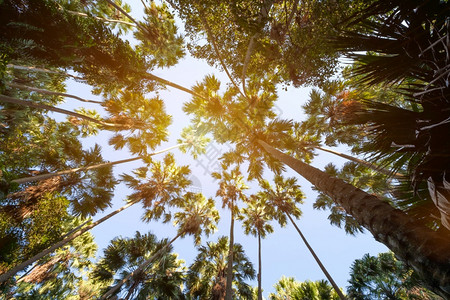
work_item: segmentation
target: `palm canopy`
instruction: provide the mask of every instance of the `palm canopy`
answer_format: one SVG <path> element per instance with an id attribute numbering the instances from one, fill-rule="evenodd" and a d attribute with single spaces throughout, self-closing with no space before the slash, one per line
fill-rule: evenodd
<path id="1" fill-rule="evenodd" d="M 207 242 L 205 246 L 200 246 L 198 249 L 199 252 L 187 273 L 186 284 L 187 293 L 194 299 L 223 299 L 225 295 L 227 268 L 228 263 L 227 259 L 229 250 L 229 243 L 227 237 L 220 237 L 216 243 L 212 242 Z M 251 263 L 245 255 L 243 248 L 240 244 L 234 244 L 233 248 L 233 269 L 234 279 L 233 284 L 234 294 L 233 299 L 251 299 L 252 293 L 252 288 L 244 281 L 255 278 L 255 272 Z"/>
<path id="2" fill-rule="evenodd" d="M 445 1 L 390 1 L 378 1 L 351 21 L 358 26 L 358 30 L 342 32 L 335 42 L 337 47 L 358 63 L 352 71 L 354 75 L 359 76 L 359 83 L 369 85 L 381 84 L 388 85 L 404 96 L 404 100 L 411 104 L 412 109 L 387 104 L 376 101 L 363 101 L 364 106 L 350 116 L 350 123 L 365 123 L 370 125 L 375 136 L 366 150 L 389 162 L 395 162 L 394 166 L 398 168 L 405 166 L 416 187 L 422 182 L 428 182 L 431 197 L 440 211 L 442 224 L 450 229 L 450 213 L 448 179 L 450 160 L 449 156 L 450 144 L 447 137 L 450 130 L 449 113 L 450 86 L 448 84 L 448 68 L 450 64 L 447 45 L 443 41 L 449 37 L 448 18 L 450 4 Z"/>
<path id="3" fill-rule="evenodd" d="M 377 256 L 373 256 L 366 254 L 360 259 L 355 260 L 351 267 L 349 283 L 347 290 L 349 297 L 356 299 L 363 299 L 367 298 L 378 299 L 436 299 L 441 298 L 422 287 L 420 280 L 415 272 L 402 262 L 396 259 L 392 252 L 378 254 Z"/>
<path id="4" fill-rule="evenodd" d="M 157 97 L 149 99 L 145 98 L 143 94 L 126 90 L 121 92 L 116 96 L 111 96 L 103 105 L 110 116 L 107 121 L 112 123 L 121 125 L 109 142 L 116 149 L 122 149 L 126 144 L 132 154 L 146 155 L 149 147 L 152 151 L 163 141 L 167 141 L 168 133 L 167 127 L 172 123 L 172 117 L 165 112 L 165 106 L 163 101 Z"/>
<path id="5" fill-rule="evenodd" d="M 287 224 L 286 213 L 297 218 L 301 217 L 302 212 L 296 205 L 303 203 L 304 196 L 300 189 L 300 187 L 297 183 L 297 179 L 293 177 L 289 178 L 285 178 L 282 176 L 276 175 L 273 181 L 274 185 L 273 186 L 266 180 L 260 181 L 261 192 L 259 194 L 267 204 L 265 207 L 267 214 L 273 217 L 281 226 L 285 226 Z"/>
<path id="6" fill-rule="evenodd" d="M 331 300 L 335 300 L 339 299 L 339 297 L 326 280 L 310 281 L 301 282 L 297 281 L 292 277 L 283 277 L 274 285 L 276 293 L 272 293 L 268 296 L 270 300 L 283 300 L 287 299 L 298 300 L 304 299 Z"/>
<path id="7" fill-rule="evenodd" d="M 221 173 L 216 172 L 212 173 L 213 178 L 220 180 L 218 184 L 219 188 L 215 195 L 222 198 L 223 209 L 224 208 L 234 209 L 237 200 L 246 201 L 247 198 L 243 191 L 250 188 L 245 184 L 245 182 L 241 172 L 238 165 L 229 172 L 227 172 L 228 166 L 223 165 L 223 169 Z"/>
<path id="8" fill-rule="evenodd" d="M 134 176 L 126 174 L 122 175 L 123 179 L 129 187 L 135 191 L 129 197 L 131 201 L 141 201 L 146 211 L 143 217 L 144 220 L 149 221 L 154 219 L 158 219 L 163 215 L 165 222 L 170 221 L 171 216 L 165 207 L 173 206 L 177 199 L 183 196 L 184 191 L 191 183 L 188 177 L 190 170 L 188 166 L 177 167 L 173 154 L 167 154 L 161 162 L 151 160 L 148 166 L 139 168 L 133 171 Z"/>
<path id="9" fill-rule="evenodd" d="M 119 282 L 125 277 L 136 269 L 147 259 L 157 253 L 167 242 L 167 240 L 158 241 L 157 237 L 151 233 L 143 234 L 137 232 L 133 238 L 117 238 L 111 241 L 105 250 L 103 256 L 93 270 L 90 276 L 94 282 L 101 282 L 108 284 L 114 280 Z M 117 293 L 124 295 L 126 299 L 145 299 L 150 296 L 154 297 L 158 296 L 163 297 L 178 297 L 181 295 L 182 273 L 182 261 L 178 260 L 176 254 L 171 253 L 172 249 L 169 245 L 164 252 L 159 255 L 158 259 L 145 269 L 133 275 L 132 280 L 127 281 Z"/>
<path id="10" fill-rule="evenodd" d="M 204 195 L 200 193 L 195 193 L 189 192 L 184 195 L 184 197 L 176 200 L 175 206 L 180 210 L 174 213 L 174 225 L 178 227 L 178 233 L 182 235 L 180 236 L 193 235 L 195 244 L 200 244 L 202 235 L 208 236 L 212 234 L 217 230 L 216 226 L 220 218 L 219 213 L 215 206 L 215 202 L 212 198 L 206 199 Z"/>
<path id="11" fill-rule="evenodd" d="M 268 213 L 266 209 L 268 205 L 268 201 L 260 195 L 250 195 L 249 199 L 247 203 L 246 207 L 242 208 L 238 219 L 242 221 L 243 228 L 245 234 L 250 234 L 254 236 L 260 236 L 261 238 L 265 238 L 267 234 L 273 232 L 273 228 L 269 222 L 273 216 Z"/>
<path id="12" fill-rule="evenodd" d="M 194 116 L 193 121 L 202 132 L 210 132 L 218 143 L 232 143 L 236 148 L 225 153 L 221 157 L 226 165 L 234 163 L 240 165 L 248 161 L 248 176 L 249 180 L 262 178 L 263 170 L 263 162 L 274 172 L 278 174 L 285 169 L 280 162 L 271 158 L 256 141 L 263 140 L 269 143 L 275 142 L 283 149 L 293 149 L 294 143 L 290 134 L 292 124 L 291 121 L 277 119 L 274 103 L 277 100 L 275 86 L 265 78 L 260 78 L 249 82 L 249 89 L 248 96 L 244 97 L 234 87 L 228 87 L 223 95 L 219 95 L 220 83 L 214 76 L 206 76 L 203 82 L 197 84 L 193 89 L 204 97 L 193 97 L 191 101 L 184 105 L 184 111 Z"/>

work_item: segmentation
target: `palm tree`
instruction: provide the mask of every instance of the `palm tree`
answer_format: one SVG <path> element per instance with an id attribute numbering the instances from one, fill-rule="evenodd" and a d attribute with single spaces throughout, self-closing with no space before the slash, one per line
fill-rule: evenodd
<path id="1" fill-rule="evenodd" d="M 141 156 L 120 160 L 109 162 L 93 165 L 82 167 L 75 168 L 71 169 L 52 173 L 40 174 L 39 175 L 26 177 L 12 180 L 11 182 L 22 184 L 35 181 L 39 181 L 47 179 L 52 177 L 70 174 L 83 171 L 87 171 L 105 167 L 108 167 L 124 163 L 135 161 L 149 157 L 159 154 L 181 147 L 188 145 L 184 143 L 183 144 L 179 144 L 162 150 L 147 154 L 145 157 Z"/>
<path id="2" fill-rule="evenodd" d="M 450 88 L 448 84 L 448 70 L 450 63 L 447 45 L 442 41 L 449 36 L 449 29 L 446 24 L 450 4 L 446 2 L 428 2 L 412 1 L 407 3 L 379 1 L 352 19 L 351 23 L 362 25 L 363 30 L 349 30 L 342 32 L 335 40 L 337 48 L 356 61 L 351 75 L 357 78 L 356 89 L 369 87 L 381 84 L 385 86 L 391 85 L 391 89 L 404 98 L 403 105 L 383 103 L 380 99 L 371 99 L 364 101 L 357 114 L 349 115 L 349 123 L 358 124 L 367 124 L 371 129 L 373 136 L 364 150 L 381 160 L 394 163 L 396 167 L 407 167 L 408 174 L 416 187 L 422 182 L 426 182 L 429 187 L 430 198 L 440 212 L 442 225 L 450 230 L 450 191 L 448 187 L 450 159 L 448 155 L 450 148 L 449 144 L 443 137 L 447 136 L 450 126 L 449 103 Z M 358 54 L 354 52 L 357 48 Z"/>
<path id="3" fill-rule="evenodd" d="M 103 102 L 89 99 L 85 99 L 74 95 L 61 92 L 57 92 L 44 89 L 42 89 L 21 84 L 15 83 L 16 82 L 12 82 L 8 83 L 8 86 L 13 87 L 19 89 L 27 90 L 43 94 L 55 96 L 59 96 L 63 97 L 72 98 L 78 100 L 82 102 L 100 104 L 104 103 Z"/>
<path id="4" fill-rule="evenodd" d="M 232 287 L 233 275 L 232 271 L 233 265 L 233 255 L 234 233 L 234 222 L 239 209 L 236 205 L 237 200 L 246 201 L 247 197 L 242 192 L 249 187 L 244 183 L 244 179 L 240 171 L 238 166 L 233 169 L 228 173 L 227 170 L 228 166 L 223 165 L 222 173 L 213 172 L 212 175 L 215 179 L 219 180 L 219 189 L 215 195 L 222 198 L 222 206 L 223 208 L 227 207 L 231 211 L 230 234 L 229 233 L 230 240 L 228 260 L 226 291 L 226 300 L 232 300 Z"/>
<path id="5" fill-rule="evenodd" d="M 249 177 L 258 178 L 262 176 L 263 162 L 277 174 L 283 169 L 283 163 L 288 165 L 312 183 L 320 190 L 330 196 L 362 225 L 370 231 L 376 239 L 384 244 L 400 257 L 404 261 L 413 266 L 428 283 L 429 287 L 445 295 L 449 292 L 442 289 L 450 281 L 448 256 L 449 250 L 445 245 L 450 245 L 448 238 L 435 233 L 376 197 L 359 190 L 281 152 L 268 144 L 276 144 L 278 149 L 295 149 L 295 142 L 289 133 L 293 122 L 276 120 L 268 121 L 269 118 L 274 118 L 273 108 L 274 95 L 264 95 L 256 104 L 256 113 L 241 99 L 235 97 L 236 92 L 231 90 L 225 92 L 223 97 L 216 96 L 221 84 L 208 77 L 205 83 L 199 85 L 195 90 L 210 92 L 214 97 L 212 101 L 206 102 L 194 97 L 192 101 L 184 106 L 184 110 L 195 115 L 194 121 L 203 123 L 206 130 L 211 131 L 218 142 L 236 144 L 235 151 L 224 154 L 224 160 L 228 163 L 235 162 L 242 163 L 246 158 L 249 163 Z M 438 248 L 433 245 L 443 245 Z"/>
<path id="6" fill-rule="evenodd" d="M 285 226 L 286 222 L 286 215 L 297 231 L 310 252 L 325 275 L 332 285 L 336 292 L 342 300 L 346 299 L 346 298 L 320 260 L 293 219 L 292 216 L 299 218 L 301 214 L 300 209 L 295 205 L 298 203 L 303 203 L 302 199 L 304 198 L 303 194 L 300 190 L 300 186 L 296 182 L 296 178 L 289 178 L 285 179 L 281 176 L 278 175 L 274 177 L 275 188 L 273 188 L 268 181 L 261 181 L 260 184 L 262 188 L 261 196 L 264 197 L 267 202 L 266 210 L 278 221 L 281 226 Z M 275 211 L 276 208 L 279 211 Z"/>
<path id="7" fill-rule="evenodd" d="M 273 227 L 267 222 L 272 219 L 272 216 L 267 213 L 265 208 L 268 204 L 263 197 L 256 195 L 251 195 L 247 204 L 247 207 L 243 208 L 238 218 L 243 221 L 243 226 L 245 234 L 252 234 L 258 238 L 258 274 L 257 278 L 258 280 L 258 300 L 262 300 L 262 269 L 261 246 L 261 238 L 265 238 L 267 234 L 273 232 Z"/>
<path id="8" fill-rule="evenodd" d="M 396 201 L 392 199 L 392 185 L 384 174 L 375 172 L 372 170 L 353 162 L 348 162 L 343 165 L 341 169 L 337 169 L 331 162 L 324 167 L 325 172 L 334 177 L 339 178 L 351 184 L 360 189 L 379 196 L 381 198 L 391 202 Z M 363 232 L 364 228 L 349 214 L 340 206 L 335 203 L 332 199 L 318 190 L 319 194 L 312 208 L 319 209 L 329 209 L 330 213 L 328 217 L 330 224 L 343 228 L 347 234 L 355 235 L 359 232 Z"/>
<path id="9" fill-rule="evenodd" d="M 301 282 L 295 281 L 295 279 L 291 277 L 283 277 L 275 284 L 275 288 L 276 294 L 272 292 L 269 296 L 269 300 L 285 300 L 289 299 L 296 300 L 308 299 L 327 300 L 338 300 L 339 296 L 328 283 L 327 281 L 323 280 L 315 281 L 313 282 L 309 281 Z"/>
<path id="10" fill-rule="evenodd" d="M 14 291 L 15 295 L 18 299 L 33 298 L 35 297 L 40 299 L 57 297 L 60 298 L 65 298 L 76 294 L 75 286 L 84 280 L 83 276 L 88 270 L 92 268 L 92 259 L 96 256 L 97 246 L 91 233 L 86 233 L 70 242 L 66 247 L 59 249 L 53 254 L 45 257 L 19 278 L 15 281 L 16 290 Z M 70 220 L 66 220 L 64 227 L 74 224 L 79 224 L 82 220 L 78 218 Z"/>
<path id="11" fill-rule="evenodd" d="M 440 297 L 421 287 L 421 283 L 414 271 L 409 268 L 403 263 L 397 260 L 392 252 L 380 253 L 376 257 L 366 254 L 360 259 L 355 260 L 351 267 L 349 283 L 351 285 L 347 287 L 348 296 L 354 299 L 423 299 L 440 299 Z"/>
<path id="12" fill-rule="evenodd" d="M 83 171 L 83 172 L 100 168 L 108 167 L 141 159 L 145 161 L 151 161 L 150 157 L 159 154 L 178 148 L 185 153 L 189 150 L 191 155 L 195 158 L 204 152 L 209 139 L 201 135 L 198 135 L 195 129 L 191 127 L 185 127 L 181 134 L 181 139 L 178 139 L 178 144 L 159 151 L 157 151 L 143 155 L 126 159 L 120 160 L 82 167 L 75 168 L 67 170 L 37 175 L 12 180 L 11 182 L 20 184 L 47 179 L 55 176 L 59 176 Z"/>
<path id="13" fill-rule="evenodd" d="M 193 263 L 188 270 L 186 280 L 186 286 L 188 295 L 193 299 L 200 299 L 225 300 L 227 280 L 226 282 L 228 263 L 229 243 L 227 237 L 220 237 L 216 243 L 212 242 L 207 242 L 206 246 L 199 246 L 199 251 Z M 234 282 L 237 290 L 233 299 L 252 299 L 252 288 L 244 281 L 247 279 L 253 279 L 255 276 L 255 272 L 251 263 L 245 255 L 242 246 L 235 242 L 233 252 L 233 269 L 235 281 Z"/>
<path id="14" fill-rule="evenodd" d="M 129 175 L 123 175 L 124 180 L 128 183 L 130 187 L 135 188 L 137 191 L 131 195 L 129 203 L 111 213 L 71 234 L 43 251 L 6 272 L 0 275 L 0 283 L 4 282 L 12 276 L 30 264 L 61 247 L 82 234 L 109 219 L 113 216 L 131 206 L 141 201 L 147 209 L 154 207 L 157 214 L 147 212 L 146 216 L 151 213 L 153 218 L 159 218 L 164 211 L 164 206 L 171 205 L 171 201 L 181 196 L 184 190 L 191 182 L 186 178 L 190 172 L 189 168 L 185 166 L 180 167 L 176 166 L 173 155 L 167 154 L 162 163 L 154 161 L 150 163 L 150 168 L 143 167 L 134 172 L 137 177 L 142 179 L 146 178 L 148 170 L 152 173 L 152 178 L 143 183 Z M 157 203 L 153 204 L 154 200 Z"/>
<path id="15" fill-rule="evenodd" d="M 36 103 L 28 100 L 24 100 L 16 98 L 3 95 L 0 95 L 0 102 L 6 103 L 10 103 L 22 106 L 30 107 L 45 110 L 51 111 L 63 114 L 91 122 L 102 126 L 106 128 L 122 128 L 124 125 L 106 122 L 86 115 L 55 107 L 41 103 Z"/>
<path id="16" fill-rule="evenodd" d="M 167 240 L 158 241 L 156 236 L 150 233 L 146 234 L 141 234 L 138 231 L 133 238 L 114 238 L 104 251 L 104 255 L 92 271 L 89 277 L 95 282 L 107 283 L 112 281 L 115 274 L 119 274 L 123 278 L 138 268 L 143 262 L 157 253 L 167 244 Z M 180 298 L 182 279 L 181 261 L 177 259 L 177 255 L 171 252 L 173 247 L 166 247 L 166 250 L 154 260 L 152 265 L 147 268 L 135 273 L 132 280 L 128 281 L 124 291 L 125 299 L 133 299 L 147 297 L 151 295 L 165 298 L 176 299 Z M 120 278 L 115 281 L 120 282 Z"/>
<path id="17" fill-rule="evenodd" d="M 165 252 L 168 247 L 178 238 L 190 235 L 194 236 L 195 244 L 199 244 L 201 240 L 201 235 L 204 234 L 208 236 L 216 230 L 216 225 L 219 219 L 219 215 L 214 203 L 213 199 L 207 199 L 201 194 L 196 194 L 189 192 L 182 198 L 175 199 L 176 204 L 181 211 L 174 213 L 174 225 L 178 225 L 177 235 L 168 242 L 157 252 L 149 258 L 142 262 L 137 268 L 104 294 L 100 299 L 106 299 L 114 293 L 125 283 L 144 270 L 160 255 Z"/>
<path id="18" fill-rule="evenodd" d="M 447 237 L 438 234 L 413 220 L 402 212 L 375 196 L 362 191 L 347 183 L 331 176 L 311 166 L 293 158 L 279 151 L 263 141 L 259 140 L 258 143 L 269 153 L 290 167 L 310 182 L 319 190 L 325 193 L 348 212 L 363 226 L 371 232 L 375 239 L 383 243 L 404 261 L 414 267 L 414 268 L 432 290 L 442 295 L 448 295 L 448 291 L 442 288 L 450 281 L 450 263 L 448 257 L 450 241 Z"/>

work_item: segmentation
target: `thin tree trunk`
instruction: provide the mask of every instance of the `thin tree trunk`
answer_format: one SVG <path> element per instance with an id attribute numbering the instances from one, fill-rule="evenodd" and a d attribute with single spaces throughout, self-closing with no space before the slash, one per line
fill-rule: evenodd
<path id="1" fill-rule="evenodd" d="M 162 78 L 157 76 L 150 73 L 149 73 L 142 74 L 143 77 L 148 79 L 153 80 L 172 87 L 190 94 L 196 97 L 198 97 L 204 100 L 208 100 L 208 99 L 197 93 L 189 89 L 175 83 Z"/>
<path id="2" fill-rule="evenodd" d="M 228 257 L 227 276 L 226 285 L 226 289 L 225 300 L 232 300 L 232 294 L 233 272 L 233 260 L 234 252 L 233 254 L 234 242 L 234 201 L 231 201 L 231 214 L 230 235 L 229 250 Z"/>
<path id="3" fill-rule="evenodd" d="M 55 107 L 40 103 L 36 103 L 31 101 L 10 97 L 4 95 L 0 95 L 0 102 L 4 102 L 11 103 L 23 106 L 31 107 L 40 109 L 47 110 L 63 114 L 72 116 L 92 122 L 106 127 L 112 127 L 119 128 L 123 127 L 122 125 L 105 122 L 94 118 L 63 109 Z"/>
<path id="4" fill-rule="evenodd" d="M 89 166 L 77 168 L 51 173 L 43 174 L 35 176 L 31 176 L 13 180 L 10 182 L 21 184 L 30 182 L 43 180 L 51 177 L 63 175 L 70 174 L 82 171 L 86 171 L 95 169 L 105 167 L 111 166 L 119 164 L 138 160 L 143 157 L 138 156 L 140 157 L 136 157 L 110 162 Z M 163 153 L 182 146 L 187 145 L 187 143 L 182 143 L 150 154 L 147 156 L 152 156 Z"/>
<path id="5" fill-rule="evenodd" d="M 151 263 L 162 253 L 177 239 L 181 236 L 182 233 L 178 233 L 171 241 L 159 250 L 157 252 L 144 262 L 136 269 L 128 275 L 121 281 L 113 287 L 106 292 L 100 299 L 100 300 L 104 300 L 111 296 L 114 292 L 115 292 L 125 283 L 132 277 L 136 274 L 144 270 Z"/>
<path id="6" fill-rule="evenodd" d="M 341 300 L 345 300 L 347 299 L 342 292 L 331 276 L 314 251 L 306 239 L 303 234 L 294 221 L 289 213 L 285 212 L 289 219 L 296 229 L 303 241 L 314 258 L 322 271 L 325 275 L 328 280 L 331 284 Z"/>
<path id="7" fill-rule="evenodd" d="M 257 140 L 259 144 L 268 152 L 276 158 L 290 167 L 330 197 L 348 213 L 352 215 L 360 224 L 370 231 L 376 240 L 384 244 L 395 253 L 397 257 L 413 268 L 419 275 L 428 287 L 445 298 L 450 298 L 450 238 L 433 231 L 412 219 L 403 212 L 394 208 L 384 201 L 324 172 L 287 155 L 279 151 L 261 140 Z"/>
<path id="8" fill-rule="evenodd" d="M 397 179 L 405 179 L 405 175 L 391 171 L 382 167 L 375 165 L 369 162 L 349 155 L 330 149 L 317 146 L 318 147 L 314 147 L 314 148 L 321 150 L 325 152 L 331 153 L 359 164 L 381 173 L 388 176 L 392 176 Z"/>
<path id="9" fill-rule="evenodd" d="M 79 16 L 92 18 L 108 23 L 117 23 L 135 27 L 137 26 L 133 23 L 128 22 L 121 20 L 111 19 L 95 16 L 89 15 L 85 13 L 75 11 L 67 10 L 63 8 L 62 8 L 64 11 L 70 14 Z"/>
<path id="10" fill-rule="evenodd" d="M 261 249 L 261 236 L 259 232 L 258 233 L 258 300 L 262 300 L 262 273 L 261 275 L 262 270 L 262 266 Z"/>
<path id="11" fill-rule="evenodd" d="M 10 68 L 19 70 L 32 71 L 46 73 L 54 74 L 64 76 L 70 77 L 79 80 L 84 80 L 84 78 L 76 76 L 60 71 L 56 71 L 43 68 L 36 67 L 32 66 L 22 66 L 18 65 L 8 64 L 7 67 Z"/>
<path id="12" fill-rule="evenodd" d="M 87 224 L 93 220 L 89 219 L 88 220 L 81 224 L 75 228 L 71 230 L 60 238 L 61 239 L 63 239 L 75 232 L 79 230 L 79 229 L 83 227 Z"/>
<path id="13" fill-rule="evenodd" d="M 122 13 L 124 15 L 134 23 L 135 23 L 137 27 L 141 30 L 142 30 L 143 33 L 146 32 L 146 29 L 130 15 L 121 7 L 114 2 L 115 1 L 110 0 L 106 0 L 106 2 L 107 2 Z"/>
<path id="14" fill-rule="evenodd" d="M 241 91 L 231 75 L 228 70 L 228 69 L 225 64 L 218 48 L 214 37 L 208 23 L 206 19 L 202 13 L 200 13 L 200 17 L 206 30 L 207 34 L 208 40 L 212 41 L 211 42 L 221 65 L 231 82 L 236 88 L 243 97 L 246 98 L 246 95 L 242 92 Z"/>
<path id="15" fill-rule="evenodd" d="M 59 92 L 55 92 L 43 89 L 32 87 L 11 82 L 6 85 L 16 88 L 37 92 L 42 94 L 58 96 L 66 97 L 75 99 L 80 101 L 90 103 L 101 104 L 104 102 L 94 100 L 86 99 L 79 97 L 75 95 L 64 93 Z"/>
<path id="16" fill-rule="evenodd" d="M 105 221 L 122 211 L 138 202 L 140 202 L 137 200 L 127 204 L 113 212 L 95 222 L 90 225 L 86 226 L 78 231 L 71 234 L 70 235 L 41 252 L 37 254 L 31 258 L 20 264 L 8 271 L 0 275 L 0 283 L 4 283 L 11 277 L 15 275 L 15 274 L 34 262 L 51 253 L 57 249 L 63 246 L 77 237 Z"/>
<path id="17" fill-rule="evenodd" d="M 255 33 L 250 39 L 250 41 L 247 49 L 245 58 L 244 59 L 241 80 L 244 94 L 246 95 L 246 87 L 245 80 L 246 74 L 248 67 L 255 43 L 256 38 L 258 37 L 259 33 Z M 258 23 L 262 21 L 265 18 L 267 18 L 274 1 L 270 0 L 266 0 L 264 1 L 263 1 L 261 10 L 260 14 L 258 18 Z"/>

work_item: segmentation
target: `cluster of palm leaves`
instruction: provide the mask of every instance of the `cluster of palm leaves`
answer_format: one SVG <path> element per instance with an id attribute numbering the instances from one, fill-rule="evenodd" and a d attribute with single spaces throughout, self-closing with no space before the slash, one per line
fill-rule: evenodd
<path id="1" fill-rule="evenodd" d="M 364 146 L 362 151 L 372 155 L 379 163 L 392 166 L 392 172 L 402 169 L 406 172 L 413 189 L 418 192 L 428 184 L 429 198 L 433 201 L 443 226 L 450 228 L 449 182 L 450 144 L 447 137 L 450 130 L 449 114 L 450 92 L 449 78 L 450 54 L 448 46 L 450 6 L 444 1 L 380 1 L 372 5 L 359 16 L 349 22 L 358 28 L 346 31 L 335 40 L 335 45 L 357 63 L 352 70 L 352 75 L 357 77 L 356 88 L 363 90 L 379 84 L 394 92 L 394 97 L 402 97 L 402 104 L 387 103 L 380 99 L 361 99 L 364 106 L 357 109 L 356 113 L 347 116 L 347 122 L 355 124 L 365 124 L 370 126 L 371 138 Z M 411 200 L 402 205 L 407 209 L 415 205 Z"/>

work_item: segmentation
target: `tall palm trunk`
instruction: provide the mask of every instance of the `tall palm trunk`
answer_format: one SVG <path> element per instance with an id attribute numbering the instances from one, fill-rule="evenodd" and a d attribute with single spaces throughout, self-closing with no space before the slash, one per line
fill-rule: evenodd
<path id="1" fill-rule="evenodd" d="M 226 285 L 226 289 L 225 300 L 232 300 L 232 294 L 233 272 L 233 260 L 234 252 L 233 254 L 234 242 L 234 202 L 232 199 L 231 204 L 231 215 L 230 234 L 229 249 L 228 256 L 228 260 Z"/>
<path id="2" fill-rule="evenodd" d="M 373 164 L 369 162 L 349 155 L 336 151 L 318 146 L 317 147 L 313 147 L 315 148 L 341 157 L 359 164 L 388 176 L 393 176 L 394 178 L 401 179 L 406 177 L 400 173 L 392 172 L 389 170 L 379 166 Z"/>
<path id="3" fill-rule="evenodd" d="M 329 273 L 318 257 L 315 252 L 310 245 L 297 225 L 294 221 L 291 216 L 288 212 L 285 212 L 289 219 L 296 229 L 305 244 L 310 252 L 313 256 L 317 263 L 328 280 L 331 284 L 341 300 L 345 300 L 347 299 L 342 292 Z"/>
<path id="4" fill-rule="evenodd" d="M 148 259 L 142 263 L 139 267 L 129 274 L 122 280 L 117 284 L 106 292 L 100 299 L 101 300 L 107 299 L 109 297 L 115 292 L 125 283 L 136 274 L 143 271 L 146 268 L 161 254 L 177 239 L 182 235 L 182 233 L 178 233 L 173 239 Z"/>
<path id="5" fill-rule="evenodd" d="M 258 283 L 258 300 L 262 300 L 262 273 L 261 275 L 262 270 L 262 266 L 261 251 L 261 236 L 258 230 L 258 277 L 257 275 Z"/>
<path id="6" fill-rule="evenodd" d="M 386 202 L 326 173 L 287 155 L 279 151 L 261 140 L 257 140 L 259 144 L 268 152 L 276 158 L 290 167 L 339 204 L 363 226 L 370 231 L 376 240 L 384 244 L 390 249 L 403 261 L 413 268 L 427 285 L 431 289 L 445 298 L 450 297 L 450 238 L 440 234 L 418 223 L 401 211 L 394 208 Z"/>
<path id="7" fill-rule="evenodd" d="M 49 90 L 32 87 L 24 85 L 11 82 L 12 83 L 7 83 L 8 86 L 20 89 L 25 90 L 33 91 L 38 93 L 43 94 L 55 96 L 59 96 L 71 98 L 75 99 L 79 101 L 90 103 L 101 104 L 104 102 L 100 101 L 99 101 L 87 99 L 82 98 L 75 95 L 59 92 L 49 91 Z"/>
<path id="8" fill-rule="evenodd" d="M 123 125 L 105 122 L 94 118 L 67 110 L 40 103 L 38 103 L 26 100 L 10 97 L 4 95 L 0 95 L 0 102 L 12 103 L 17 105 L 31 107 L 39 109 L 47 110 L 67 115 L 72 116 L 92 122 L 103 126 L 108 127 L 122 128 Z"/>
<path id="9" fill-rule="evenodd" d="M 51 253 L 57 249 L 63 246 L 77 237 L 105 221 L 122 211 L 138 202 L 138 200 L 129 203 L 95 222 L 69 235 L 58 242 L 27 260 L 18 265 L 10 270 L 0 275 L 0 284 L 5 282 L 11 277 L 15 275 L 15 274 L 34 262 Z"/>
<path id="10" fill-rule="evenodd" d="M 143 158 L 139 156 L 137 157 L 129 158 L 127 159 L 110 162 L 89 166 L 77 168 L 51 173 L 44 174 L 16 179 L 11 181 L 12 182 L 20 184 L 36 181 L 38 181 L 57 176 L 76 173 L 76 172 L 85 171 L 111 166 L 119 164 L 138 160 Z M 152 156 L 166 152 L 188 144 L 189 143 L 183 143 L 173 146 L 169 147 L 160 151 L 154 152 L 147 156 Z"/>

